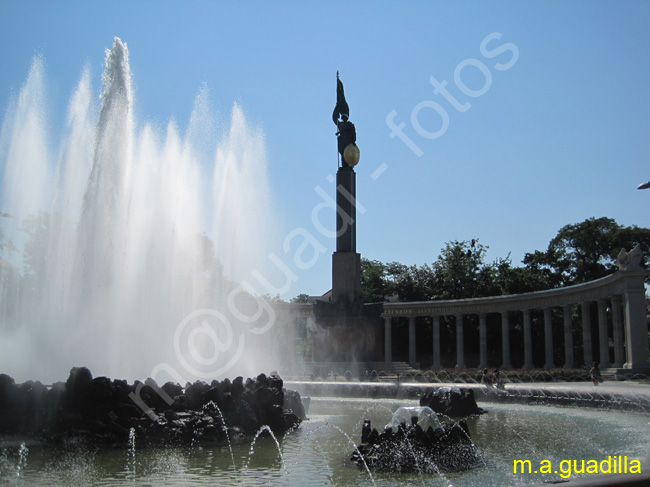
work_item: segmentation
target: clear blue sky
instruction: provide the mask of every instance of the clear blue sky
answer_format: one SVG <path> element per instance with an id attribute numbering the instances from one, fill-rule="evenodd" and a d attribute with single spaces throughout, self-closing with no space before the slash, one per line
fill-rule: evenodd
<path id="1" fill-rule="evenodd" d="M 183 130 L 187 125 L 197 91 L 207 86 L 216 113 L 227 115 L 237 101 L 250 121 L 266 133 L 269 173 L 280 239 L 296 228 L 308 229 L 328 249 L 310 270 L 296 271 L 299 278 L 284 298 L 302 293 L 319 294 L 329 290 L 332 242 L 315 231 L 311 212 L 322 200 L 313 189 L 319 185 L 332 195 L 335 187 L 326 178 L 337 170 L 335 128 L 330 118 L 335 101 L 335 73 L 340 70 L 362 154 L 357 171 L 357 196 L 367 211 L 358 218 L 358 251 L 366 258 L 420 265 L 435 260 L 446 241 L 476 238 L 490 247 L 489 260 L 509 254 L 518 265 L 526 252 L 543 249 L 562 226 L 592 217 L 608 216 L 625 225 L 650 226 L 650 190 L 638 191 L 635 186 L 650 179 L 650 5 L 649 1 L 430 2 L 270 2 L 154 1 L 69 2 L 0 0 L 0 110 L 4 112 L 25 81 L 35 54 L 45 58 L 50 120 L 54 128 L 64 117 L 67 103 L 85 65 L 91 68 L 94 89 L 99 93 L 105 52 L 117 35 L 129 46 L 138 124 L 154 123 L 164 127 L 172 116 Z M 422 152 L 420 158 L 398 137 L 392 138 L 386 119 L 394 111 L 394 121 Z M 432 76 L 445 86 L 463 113 L 429 83 Z M 281 240 L 269 243 L 269 248 L 281 253 Z M 482 51 L 481 43 L 493 32 L 502 35 L 489 40 Z M 449 116 L 444 130 L 441 111 Z M 453 75 L 459 69 L 461 88 Z M 421 130 L 413 126 L 412 113 Z"/>

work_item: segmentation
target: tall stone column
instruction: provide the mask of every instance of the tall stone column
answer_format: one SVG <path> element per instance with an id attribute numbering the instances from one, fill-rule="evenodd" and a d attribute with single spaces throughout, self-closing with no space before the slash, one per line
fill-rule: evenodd
<path id="1" fill-rule="evenodd" d="M 600 359 L 599 368 L 602 369 L 610 367 L 609 356 L 609 344 L 607 320 L 606 307 L 607 303 L 605 299 L 598 299 L 598 317 L 599 333 L 600 355 Z"/>
<path id="2" fill-rule="evenodd" d="M 314 363 L 314 344 L 313 331 L 316 329 L 315 324 L 315 320 L 313 315 L 308 315 L 306 320 L 307 338 L 309 343 L 311 343 L 311 354 L 310 361 Z"/>
<path id="3" fill-rule="evenodd" d="M 501 313 L 502 321 L 502 363 L 501 368 L 506 369 L 512 369 L 510 350 L 510 345 L 509 314 L 508 310 Z"/>
<path id="4" fill-rule="evenodd" d="M 545 308 L 544 311 L 545 352 L 545 363 L 544 368 L 547 370 L 555 368 L 553 357 L 553 346 L 552 323 L 552 317 L 551 308 Z"/>
<path id="5" fill-rule="evenodd" d="M 524 331 L 524 362 L 523 369 L 534 369 L 532 347 L 532 332 L 531 309 L 523 309 Z"/>
<path id="6" fill-rule="evenodd" d="M 436 369 L 440 369 L 441 367 L 440 338 L 440 316 L 437 315 L 432 317 L 433 319 L 433 363 L 432 368 Z"/>
<path id="7" fill-rule="evenodd" d="M 456 352 L 457 362 L 455 368 L 458 369 L 462 369 L 466 368 L 464 357 L 464 344 L 463 321 L 463 314 L 456 314 Z"/>
<path id="8" fill-rule="evenodd" d="M 410 316 L 409 319 L 409 326 L 408 330 L 409 336 L 409 362 L 411 366 L 415 366 L 416 362 L 416 339 L 415 320 L 415 316 Z"/>
<path id="9" fill-rule="evenodd" d="M 621 295 L 613 295 L 611 301 L 613 328 L 614 354 L 614 363 L 611 367 L 620 368 L 623 366 L 625 360 L 624 355 L 624 336 L 621 312 L 622 312 L 621 303 Z"/>
<path id="10" fill-rule="evenodd" d="M 360 255 L 356 251 L 356 175 L 352 167 L 344 164 L 337 170 L 336 181 L 337 186 L 336 199 L 336 249 L 332 257 L 332 302 L 344 306 L 349 306 L 358 301 L 361 295 L 361 274 Z"/>
<path id="11" fill-rule="evenodd" d="M 650 374 L 650 363 L 648 363 L 648 334 L 646 316 L 646 306 L 644 280 L 647 271 L 643 271 L 633 272 L 627 271 L 629 277 L 626 280 L 624 289 L 626 360 L 623 368 L 632 369 L 638 373 Z"/>
<path id="12" fill-rule="evenodd" d="M 591 321 L 590 306 L 590 302 L 583 302 L 581 305 L 581 311 L 583 347 L 583 357 L 585 365 L 589 365 L 593 362 L 592 347 Z"/>
<path id="13" fill-rule="evenodd" d="M 479 313 L 479 330 L 480 350 L 479 369 L 488 368 L 487 351 L 487 317 L 486 313 Z"/>
<path id="14" fill-rule="evenodd" d="M 564 339 L 565 359 L 564 368 L 567 369 L 573 368 L 574 356 L 573 352 L 572 321 L 572 305 L 563 305 L 564 331 Z"/>
<path id="15" fill-rule="evenodd" d="M 384 316 L 384 332 L 385 336 L 384 345 L 385 353 L 384 355 L 386 363 L 392 363 L 392 318 L 388 316 Z"/>

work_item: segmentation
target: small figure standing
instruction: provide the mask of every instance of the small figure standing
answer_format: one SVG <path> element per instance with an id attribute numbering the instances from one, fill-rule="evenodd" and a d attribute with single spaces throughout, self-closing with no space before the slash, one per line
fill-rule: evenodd
<path id="1" fill-rule="evenodd" d="M 599 382 L 603 382 L 603 381 L 597 362 L 594 361 L 591 366 L 590 370 L 590 374 L 592 382 L 595 386 L 597 386 Z"/>
<path id="2" fill-rule="evenodd" d="M 487 387 L 491 388 L 493 386 L 492 381 L 489 375 L 488 374 L 488 368 L 484 368 L 482 372 L 482 376 L 481 381 Z"/>
<path id="3" fill-rule="evenodd" d="M 494 369 L 493 378 L 493 382 L 497 389 L 505 389 L 504 383 L 499 368 Z"/>

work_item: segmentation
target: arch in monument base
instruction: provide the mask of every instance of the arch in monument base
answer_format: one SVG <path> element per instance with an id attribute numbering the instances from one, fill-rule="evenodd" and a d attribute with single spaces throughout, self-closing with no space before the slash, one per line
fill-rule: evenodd
<path id="1" fill-rule="evenodd" d="M 441 368 L 440 321 L 443 317 L 454 316 L 456 331 L 456 368 L 467 368 L 464 339 L 466 331 L 463 325 L 468 316 L 477 315 L 479 323 L 479 368 L 491 367 L 511 368 L 510 313 L 520 313 L 523 317 L 523 368 L 533 368 L 533 347 L 543 348 L 545 357 L 544 369 L 554 369 L 552 311 L 556 308 L 562 308 L 564 354 L 562 368 L 574 368 L 575 363 L 591 364 L 597 347 L 601 371 L 605 368 L 614 368 L 620 374 L 641 374 L 650 375 L 650 365 L 648 349 L 648 328 L 644 281 L 650 272 L 642 269 L 621 270 L 609 276 L 583 284 L 532 293 L 457 300 L 385 303 L 382 316 L 384 321 L 384 362 L 393 362 L 392 321 L 396 318 L 408 318 L 408 363 L 416 364 L 416 318 L 431 317 L 433 338 L 431 346 L 433 358 L 432 368 Z M 492 313 L 501 315 L 501 363 L 488 364 L 488 349 L 487 316 Z M 583 323 L 581 336 L 583 357 L 574 356 L 574 332 L 572 314 L 575 306 L 581 306 L 581 319 Z M 591 303 L 597 303 L 598 339 L 592 341 L 591 320 Z M 534 326 L 543 326 L 543 343 L 534 343 Z M 543 310 L 543 320 L 531 320 L 534 310 Z M 613 343 L 613 363 L 610 363 L 610 347 Z M 611 309 L 611 328 L 607 316 Z"/>

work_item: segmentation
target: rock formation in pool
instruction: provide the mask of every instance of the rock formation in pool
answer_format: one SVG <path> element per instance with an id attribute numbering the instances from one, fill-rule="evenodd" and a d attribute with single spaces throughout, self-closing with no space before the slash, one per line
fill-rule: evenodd
<path id="1" fill-rule="evenodd" d="M 443 387 L 435 391 L 427 393 L 420 398 L 420 406 L 427 406 L 437 413 L 455 417 L 466 417 L 472 415 L 484 414 L 486 411 L 478 406 L 475 399 L 473 390 L 456 388 Z"/>
<path id="2" fill-rule="evenodd" d="M 233 380 L 213 381 L 209 384 L 199 381 L 185 387 L 169 382 L 160 387 L 152 380 L 130 384 L 123 380 L 111 380 L 106 377 L 93 378 L 91 372 L 85 367 L 74 367 L 65 383 L 57 382 L 48 388 L 39 382 L 29 381 L 19 385 L 9 376 L 0 373 L 0 435 L 25 435 L 50 441 L 61 441 L 71 438 L 82 438 L 97 443 L 124 443 L 133 427 L 140 444 L 161 445 L 177 445 L 231 441 L 253 434 L 263 426 L 268 425 L 274 433 L 283 433 L 298 426 L 305 417 L 298 392 L 283 390 L 283 380 L 277 375 L 259 375 L 254 379 L 238 377 Z"/>
<path id="3" fill-rule="evenodd" d="M 428 407 L 404 407 L 398 409 L 393 416 L 392 422 L 380 433 L 371 427 L 371 420 L 364 420 L 361 441 L 350 458 L 361 467 L 366 464 L 370 470 L 378 472 L 413 473 L 445 473 L 462 471 L 485 465 L 484 455 L 471 440 L 468 428 L 464 421 L 451 423 L 439 422 L 435 413 Z"/>

